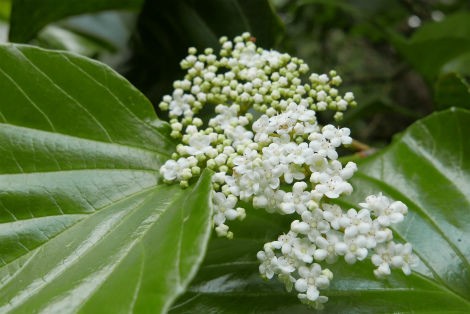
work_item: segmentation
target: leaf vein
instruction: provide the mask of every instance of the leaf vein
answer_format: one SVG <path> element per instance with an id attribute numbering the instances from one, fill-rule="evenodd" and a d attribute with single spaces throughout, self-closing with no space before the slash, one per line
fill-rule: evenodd
<path id="1" fill-rule="evenodd" d="M 46 114 L 42 111 L 40 107 L 37 106 L 34 102 L 15 80 L 0 68 L 0 73 L 2 73 L 15 87 L 31 104 L 44 118 L 54 132 L 56 132 L 56 130 L 52 122 Z"/>
<path id="2" fill-rule="evenodd" d="M 110 142 L 113 143 L 112 138 L 107 130 L 99 120 L 93 115 L 81 104 L 58 84 L 49 76 L 31 61 L 22 51 L 15 47 L 19 54 L 23 56 L 24 60 L 25 60 L 38 72 L 56 88 L 60 92 L 68 98 L 73 102 L 89 116 L 104 133 Z"/>

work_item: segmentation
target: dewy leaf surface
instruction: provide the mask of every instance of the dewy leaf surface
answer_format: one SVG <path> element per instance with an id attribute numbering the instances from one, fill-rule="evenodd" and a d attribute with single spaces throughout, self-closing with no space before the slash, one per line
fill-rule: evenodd
<path id="1" fill-rule="evenodd" d="M 377 280 L 373 274 L 373 265 L 369 262 L 347 265 L 343 263 L 328 266 L 335 275 L 329 290 L 325 292 L 330 298 L 324 313 L 470 313 L 470 307 L 470 205 L 470 143 L 467 138 L 470 133 L 470 112 L 462 109 L 452 109 L 447 111 L 436 113 L 414 124 L 386 150 L 361 163 L 353 181 L 355 188 L 353 195 L 341 203 L 345 209 L 355 206 L 367 195 L 381 191 L 390 197 L 401 200 L 409 206 L 409 213 L 404 223 L 395 228 L 397 241 L 405 240 L 411 242 L 422 263 L 407 277 L 397 270 L 386 280 Z M 310 313 L 314 311 L 300 304 L 294 294 L 287 293 L 278 281 L 263 281 L 258 274 L 258 263 L 255 256 L 265 242 L 271 241 L 280 234 L 288 231 L 289 224 L 285 217 L 273 216 L 255 210 L 247 213 L 247 220 L 234 227 L 235 240 L 212 239 L 206 259 L 185 295 L 176 302 L 172 309 L 174 313 L 220 312 L 227 313 Z"/>
<path id="2" fill-rule="evenodd" d="M 33 312 L 58 313 L 82 311 L 87 312 L 163 312 L 172 300 L 183 291 L 204 254 L 210 230 L 210 174 L 204 173 L 198 184 L 186 190 L 159 184 L 159 167 L 173 151 L 173 145 L 167 138 L 167 125 L 157 118 L 149 101 L 125 80 L 105 65 L 68 53 L 49 51 L 26 46 L 2 45 L 0 49 L 0 162 L 0 312 L 28 313 Z"/>

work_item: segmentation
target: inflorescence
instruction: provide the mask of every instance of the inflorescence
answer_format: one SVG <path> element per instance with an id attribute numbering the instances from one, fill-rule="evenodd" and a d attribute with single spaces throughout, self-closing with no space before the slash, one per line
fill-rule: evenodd
<path id="1" fill-rule="evenodd" d="M 348 181 L 357 169 L 356 164 L 352 162 L 342 165 L 338 158 L 337 148 L 351 144 L 350 130 L 329 124 L 322 126 L 317 122 L 316 112 L 329 110 L 335 112 L 334 119 L 341 120 L 344 110 L 356 104 L 352 92 L 342 94 L 337 90 L 342 81 L 335 71 L 320 75 L 312 74 L 305 79 L 310 68 L 301 60 L 276 51 L 258 48 L 250 34 L 245 33 L 231 41 L 224 37 L 220 38 L 221 48 L 217 56 L 211 48 L 198 55 L 195 48 L 189 48 L 189 54 L 180 64 L 187 72 L 183 80 L 174 82 L 174 94 L 165 96 L 160 104 L 160 109 L 168 112 L 172 131 L 170 136 L 181 141 L 172 157 L 159 170 L 167 183 L 178 182 L 183 188 L 200 175 L 202 168 L 213 169 L 213 223 L 218 236 L 234 237 L 226 222 L 245 218 L 246 210 L 240 204 L 244 202 L 272 213 L 295 215 L 289 231 L 275 241 L 267 243 L 257 255 L 261 274 L 269 279 L 276 275 L 290 289 L 296 290 L 301 301 L 318 308 L 328 300 L 319 291 L 328 287 L 333 275 L 329 269 L 321 267 L 319 263 L 333 263 L 341 256 L 349 264 L 369 258 L 376 267 L 374 274 L 379 277 L 389 275 L 392 268 L 400 268 L 407 275 L 417 259 L 412 253 L 411 245 L 395 243 L 390 226 L 403 221 L 408 206 L 399 201 L 393 201 L 381 194 L 368 196 L 356 209 L 345 210 L 330 201 L 352 192 L 353 188 Z M 211 118 L 202 119 L 211 111 L 215 112 Z"/>

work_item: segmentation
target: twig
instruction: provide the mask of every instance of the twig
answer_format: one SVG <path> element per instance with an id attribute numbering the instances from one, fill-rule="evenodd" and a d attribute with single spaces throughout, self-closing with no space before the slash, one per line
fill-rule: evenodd
<path id="1" fill-rule="evenodd" d="M 372 150 L 373 148 L 368 145 L 357 140 L 354 140 L 354 138 L 350 146 L 350 147 L 357 151 L 362 152 Z"/>

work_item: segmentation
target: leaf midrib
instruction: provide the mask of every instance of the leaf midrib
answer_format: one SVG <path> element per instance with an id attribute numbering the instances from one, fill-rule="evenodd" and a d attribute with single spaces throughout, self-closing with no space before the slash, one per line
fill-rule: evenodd
<path id="1" fill-rule="evenodd" d="M 32 133 L 45 133 L 52 134 L 58 136 L 62 136 L 68 138 L 72 138 L 77 139 L 83 141 L 88 141 L 102 144 L 107 145 L 111 145 L 119 147 L 124 147 L 130 150 L 143 151 L 147 154 L 157 154 L 162 155 L 168 158 L 172 155 L 170 152 L 163 151 L 155 149 L 156 150 L 151 150 L 147 148 L 126 144 L 115 142 L 107 142 L 85 137 L 82 137 L 74 135 L 58 132 L 53 132 L 46 130 L 39 129 L 22 126 L 13 124 L 8 122 L 9 123 L 0 122 L 0 128 L 3 124 L 11 127 L 16 128 L 22 129 Z"/>
<path id="2" fill-rule="evenodd" d="M 135 193 L 133 193 L 122 198 L 117 201 L 107 205 L 100 208 L 95 208 L 94 212 L 87 213 L 83 213 L 84 217 L 83 219 L 79 220 L 74 224 L 70 225 L 69 228 L 65 228 L 60 232 L 56 234 L 47 241 L 33 249 L 29 253 L 25 253 L 34 256 L 42 246 L 48 243 L 60 235 L 73 227 L 78 223 L 82 222 L 85 219 L 92 215 L 96 214 L 97 212 L 112 206 L 119 202 L 125 201 L 140 194 L 144 194 L 157 187 L 161 185 L 156 186 L 152 186 L 141 190 Z M 1 266 L 0 269 L 5 267 L 15 262 L 21 258 L 26 255 L 22 255 L 6 264 Z M 4 284 L 0 283 L 0 289 Z M 28 263 L 30 259 L 28 256 Z M 18 271 L 14 277 L 19 273 Z M 64 215 L 69 215 L 68 213 Z M 75 215 L 74 213 L 70 215 Z"/>
<path id="3" fill-rule="evenodd" d="M 89 172 L 98 171 L 103 172 L 108 171 L 127 172 L 125 171 L 136 172 L 146 172 L 158 174 L 159 170 L 147 168 L 132 168 L 88 168 L 66 169 L 54 170 L 34 171 L 26 172 L 4 173 L 0 173 L 0 177 L 5 176 L 11 176 L 34 175 L 39 174 L 56 173 L 82 172 L 91 171 Z"/>
<path id="4" fill-rule="evenodd" d="M 100 243 L 129 217 L 129 214 L 134 212 L 136 208 L 140 208 L 147 200 L 153 196 L 153 193 L 149 193 L 149 195 L 147 196 L 132 208 L 127 210 L 125 216 L 119 223 L 110 228 L 106 234 L 95 242 L 92 246 L 85 251 L 82 256 L 86 255 Z M 77 258 L 70 262 L 69 262 L 68 266 L 58 273 L 49 281 L 44 281 L 44 283 L 40 288 L 38 287 L 31 293 L 28 294 L 29 296 L 36 295 L 50 284 L 56 279 L 58 278 L 72 266 L 77 264 L 82 259 Z M 157 190 L 158 186 L 154 186 L 147 189 L 143 190 L 121 199 L 115 203 L 110 204 L 104 207 L 99 209 L 101 211 L 116 205 L 116 203 L 122 202 L 129 198 L 137 196 L 139 194 L 144 194 L 149 192 L 153 189 Z M 76 226 L 75 224 L 69 228 L 65 229 L 52 238 L 47 242 L 44 245 L 48 243 L 54 238 Z M 33 255 L 43 247 L 43 244 L 34 249 L 34 254 Z M 25 302 L 21 302 L 17 304 L 11 309 L 16 308 Z M 90 213 L 85 219 L 97 213 L 98 209 L 94 213 Z M 14 275 L 16 276 L 22 272 L 20 268 L 19 271 Z M 105 282 L 103 281 L 97 286 L 100 287 Z M 114 264 L 115 265 L 120 263 L 124 259 L 120 259 L 119 262 Z M 83 219 L 77 222 L 83 222 Z M 116 267 L 113 267 L 113 272 Z M 131 244 L 130 247 L 134 247 Z M 86 304 L 84 302 L 82 305 Z M 132 242 L 136 242 L 135 240 Z"/>

